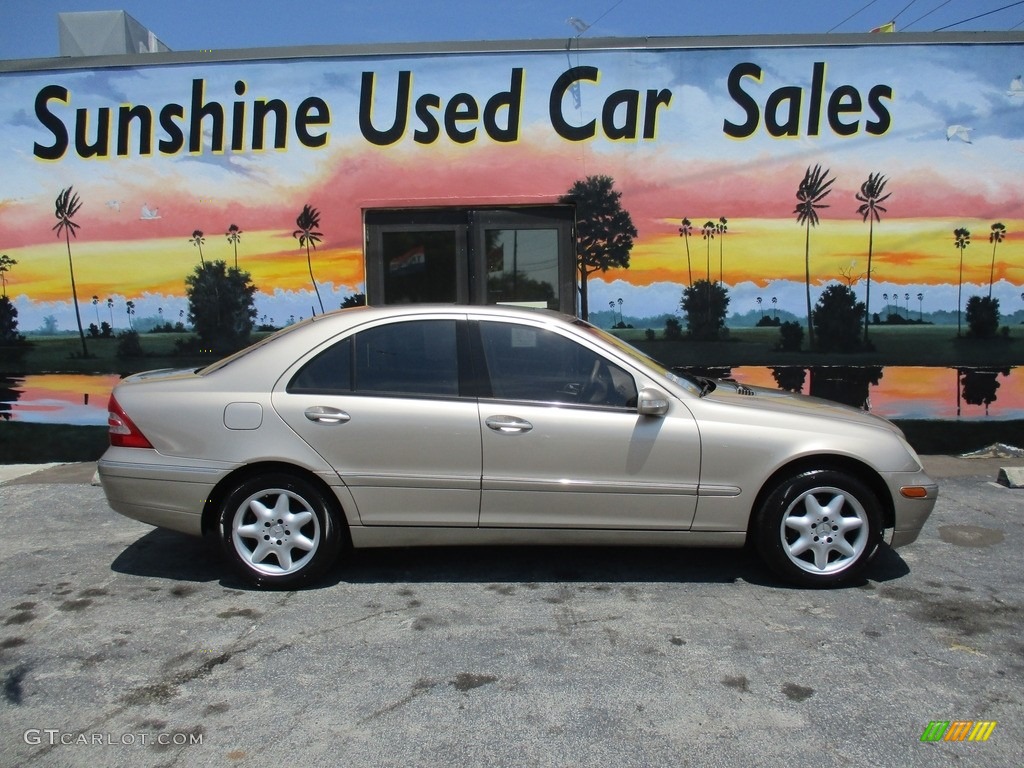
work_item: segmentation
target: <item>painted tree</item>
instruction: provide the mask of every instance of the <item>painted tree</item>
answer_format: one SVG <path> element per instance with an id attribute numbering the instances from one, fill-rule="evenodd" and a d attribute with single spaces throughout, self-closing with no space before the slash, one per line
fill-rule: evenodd
<path id="1" fill-rule="evenodd" d="M 863 317 L 866 311 L 865 303 L 856 301 L 855 292 L 849 286 L 833 283 L 826 287 L 820 296 L 814 308 L 814 325 L 819 331 L 818 350 L 824 352 L 852 352 L 860 349 L 860 334 Z"/>
<path id="2" fill-rule="evenodd" d="M 962 297 L 963 267 L 963 253 L 965 249 L 970 243 L 970 231 L 962 227 L 954 230 L 954 245 L 960 251 L 959 263 L 958 286 L 957 325 L 958 331 L 957 335 L 961 337 L 961 319 Z"/>
<path id="3" fill-rule="evenodd" d="M 236 224 L 232 223 L 229 227 L 226 236 L 228 242 L 232 244 L 234 253 L 234 268 L 238 269 L 237 252 L 238 245 L 242 231 Z"/>
<path id="4" fill-rule="evenodd" d="M 709 289 L 712 284 L 710 273 L 710 252 L 711 242 L 714 238 L 717 230 L 714 222 L 707 220 L 702 227 L 702 237 L 706 243 L 706 278 L 702 285 L 705 293 L 702 303 L 707 312 L 706 316 L 704 319 L 705 325 L 710 327 L 712 322 L 711 313 L 711 309 L 714 302 Z M 701 280 L 695 285 L 701 284 Z"/>
<path id="5" fill-rule="evenodd" d="M 19 262 L 5 254 L 2 255 L 0 255 L 0 281 L 2 281 L 2 294 L 5 299 L 6 297 L 6 274 Z"/>
<path id="6" fill-rule="evenodd" d="M 815 349 L 815 345 L 810 288 L 810 230 L 819 223 L 818 210 L 829 207 L 821 201 L 830 193 L 834 178 L 828 178 L 829 169 L 822 170 L 819 163 L 812 168 L 808 167 L 796 193 L 798 202 L 793 212 L 797 217 L 797 222 L 805 227 L 805 273 L 806 303 L 809 349 Z"/>
<path id="7" fill-rule="evenodd" d="M 307 259 L 307 264 L 311 281 L 315 290 L 322 313 L 324 312 L 323 304 L 313 272 L 311 264 L 311 255 L 310 246 L 315 249 L 316 243 L 321 241 L 323 234 L 317 230 L 320 225 L 320 214 L 318 210 L 306 203 L 296 220 L 297 229 L 293 232 L 293 237 L 297 237 L 300 247 L 305 247 Z"/>
<path id="8" fill-rule="evenodd" d="M 629 212 L 621 206 L 621 193 L 613 189 L 614 181 L 610 176 L 594 175 L 576 181 L 559 202 L 575 205 L 577 223 L 576 232 L 577 270 L 579 277 L 580 314 L 583 319 L 588 318 L 588 293 L 587 284 L 590 275 L 598 271 L 605 272 L 611 268 L 629 269 L 629 255 L 638 234 Z"/>
<path id="9" fill-rule="evenodd" d="M 718 222 L 715 226 L 716 232 L 719 236 L 720 266 L 719 284 L 721 285 L 724 281 L 724 237 L 728 230 L 726 217 L 720 217 Z"/>
<path id="10" fill-rule="evenodd" d="M 683 291 L 680 307 L 686 314 L 689 333 L 693 339 L 705 341 L 718 339 L 725 325 L 725 320 L 730 299 L 726 288 L 720 284 L 702 280 L 698 280 L 693 286 L 688 286 Z"/>
<path id="11" fill-rule="evenodd" d="M 135 304 L 131 299 L 126 302 L 126 314 L 128 317 L 129 325 L 129 329 L 133 331 L 133 324 L 132 319 L 135 314 Z"/>
<path id="12" fill-rule="evenodd" d="M 0 258 L 0 278 L 3 278 L 3 294 L 0 298 L 0 360 L 11 362 L 20 360 L 28 346 L 24 336 L 18 331 L 18 311 L 6 294 L 6 273 L 17 264 L 16 260 L 3 254 Z"/>
<path id="13" fill-rule="evenodd" d="M 100 322 L 98 309 L 99 301 L 99 297 L 96 295 L 92 295 L 92 305 L 94 306 L 94 310 L 96 317 L 96 322 L 98 328 Z"/>
<path id="14" fill-rule="evenodd" d="M 1007 232 L 1005 225 L 999 222 L 991 224 L 991 231 L 989 237 L 989 242 L 992 243 L 992 255 L 990 269 L 990 283 L 988 297 L 991 300 L 994 278 L 994 268 L 996 247 L 1004 238 Z"/>
<path id="15" fill-rule="evenodd" d="M 110 297 L 106 298 L 106 303 L 110 316 L 111 324 L 111 328 L 113 328 L 114 322 L 113 312 L 114 304 L 114 300 Z"/>
<path id="16" fill-rule="evenodd" d="M 82 349 L 83 357 L 89 357 L 79 309 L 70 240 L 72 236 L 77 237 L 77 229 L 81 228 L 73 219 L 80 209 L 82 204 L 78 195 L 73 191 L 73 187 L 69 186 L 61 191 L 55 200 L 55 215 L 58 223 L 51 228 L 56 232 L 58 237 L 63 233 L 66 243 L 73 300 Z"/>
<path id="17" fill-rule="evenodd" d="M 702 237 L 706 242 L 706 282 L 711 283 L 710 270 L 710 253 L 711 241 L 714 240 L 716 229 L 714 222 L 708 220 L 702 227 Z"/>
<path id="18" fill-rule="evenodd" d="M 692 232 L 692 222 L 687 218 L 682 218 L 679 230 L 679 234 L 684 240 L 687 260 L 688 278 L 688 285 L 693 285 L 693 280 L 691 258 L 688 241 L 689 237 Z"/>
<path id="19" fill-rule="evenodd" d="M 249 273 L 226 265 L 224 260 L 214 260 L 196 268 L 185 279 L 188 308 L 188 318 L 199 338 L 201 347 L 221 355 L 240 349 L 248 344 L 257 313 L 254 302 L 256 290 Z"/>
<path id="20" fill-rule="evenodd" d="M 205 261 L 203 255 L 202 246 L 205 242 L 203 231 L 197 229 L 192 233 L 192 237 L 188 241 L 198 248 L 200 257 L 201 265 L 205 265 Z"/>
<path id="21" fill-rule="evenodd" d="M 880 173 L 869 173 L 868 179 L 862 184 L 859 192 L 854 195 L 861 204 L 856 211 L 862 216 L 862 220 L 869 222 L 869 246 L 866 279 L 864 330 L 864 342 L 868 342 L 870 310 L 870 295 L 873 253 L 873 226 L 875 222 L 880 222 L 882 213 L 887 213 L 887 209 L 881 205 L 892 193 L 883 193 L 888 180 Z"/>

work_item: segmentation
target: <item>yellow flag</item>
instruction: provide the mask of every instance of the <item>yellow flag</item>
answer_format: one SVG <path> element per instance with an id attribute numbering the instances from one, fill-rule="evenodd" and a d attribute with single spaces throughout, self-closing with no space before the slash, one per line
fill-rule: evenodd
<path id="1" fill-rule="evenodd" d="M 871 29 L 869 33 L 892 33 L 896 31 L 895 21 L 891 21 L 887 23 L 875 28 Z"/>

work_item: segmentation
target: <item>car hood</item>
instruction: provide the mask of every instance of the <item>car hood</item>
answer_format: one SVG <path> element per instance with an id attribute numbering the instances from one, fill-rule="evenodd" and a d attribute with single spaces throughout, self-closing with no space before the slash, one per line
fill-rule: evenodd
<path id="1" fill-rule="evenodd" d="M 796 416 L 809 416 L 843 421 L 887 430 L 902 435 L 901 430 L 885 418 L 854 407 L 823 399 L 791 392 L 743 384 L 734 381 L 714 380 L 715 388 L 702 399 L 711 402 L 718 402 L 734 407 L 747 407 L 761 411 L 768 410 L 778 413 L 787 413 Z"/>

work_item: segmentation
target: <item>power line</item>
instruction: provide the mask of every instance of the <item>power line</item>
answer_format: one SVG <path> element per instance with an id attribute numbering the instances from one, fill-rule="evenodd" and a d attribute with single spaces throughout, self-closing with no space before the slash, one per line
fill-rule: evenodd
<path id="1" fill-rule="evenodd" d="M 895 22 L 899 17 L 903 13 L 913 5 L 917 0 L 910 0 L 910 2 L 894 16 L 893 15 L 892 21 Z"/>
<path id="2" fill-rule="evenodd" d="M 866 5 L 862 7 L 827 31 L 827 33 L 830 33 L 850 20 L 865 10 L 876 2 L 878 0 L 870 0 Z"/>
<path id="3" fill-rule="evenodd" d="M 943 7 L 948 4 L 952 0 L 946 0 L 934 8 L 923 15 L 905 25 L 904 30 L 922 20 Z"/>
<path id="4" fill-rule="evenodd" d="M 998 12 L 1010 8 L 1021 5 L 1024 5 L 1024 0 L 1018 0 L 1018 1 L 990 11 L 941 27 L 935 30 L 936 32 L 945 30 Z"/>

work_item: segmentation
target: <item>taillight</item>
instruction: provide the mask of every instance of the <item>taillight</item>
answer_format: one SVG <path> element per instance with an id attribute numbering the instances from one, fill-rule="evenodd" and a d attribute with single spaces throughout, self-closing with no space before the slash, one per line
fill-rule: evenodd
<path id="1" fill-rule="evenodd" d="M 152 448 L 151 444 L 131 420 L 111 393 L 108 403 L 108 424 L 110 445 L 117 447 Z"/>

